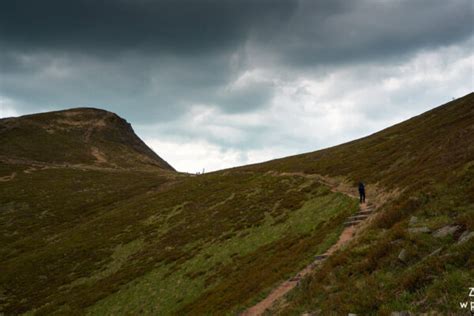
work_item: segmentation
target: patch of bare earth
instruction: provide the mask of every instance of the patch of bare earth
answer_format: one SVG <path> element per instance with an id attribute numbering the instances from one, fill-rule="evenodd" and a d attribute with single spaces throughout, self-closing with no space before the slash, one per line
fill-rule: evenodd
<path id="1" fill-rule="evenodd" d="M 13 180 L 16 176 L 16 172 L 13 172 L 11 175 L 0 177 L 0 182 L 7 182 Z"/>
<path id="2" fill-rule="evenodd" d="M 86 133 L 85 131 L 84 138 L 85 142 L 89 142 L 91 136 L 94 131 L 102 129 L 107 126 L 106 119 L 114 114 L 108 113 L 101 117 L 96 119 L 85 120 L 81 118 L 82 112 L 80 111 L 70 111 L 62 114 L 62 117 L 57 119 L 52 123 L 44 127 L 48 133 L 52 134 L 56 130 L 63 131 L 67 131 L 72 129 L 81 128 L 86 128 Z"/>
<path id="3" fill-rule="evenodd" d="M 101 163 L 107 163 L 107 160 L 105 156 L 99 149 L 99 148 L 93 146 L 92 148 L 91 146 L 91 151 L 92 157 L 93 155 L 96 160 L 96 162 Z"/>

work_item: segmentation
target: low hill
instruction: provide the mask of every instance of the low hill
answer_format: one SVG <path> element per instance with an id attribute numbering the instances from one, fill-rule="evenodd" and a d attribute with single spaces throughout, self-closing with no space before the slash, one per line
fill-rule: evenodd
<path id="1" fill-rule="evenodd" d="M 278 301 L 272 308 L 274 313 L 298 315 L 306 311 L 322 315 L 356 313 L 365 315 L 388 314 L 393 311 L 436 312 L 443 314 L 459 314 L 459 300 L 466 300 L 473 276 L 474 196 L 474 94 L 471 94 L 371 136 L 332 148 L 264 163 L 195 176 L 131 166 L 129 160 L 112 162 L 121 167 L 76 168 L 61 162 L 100 165 L 85 154 L 73 160 L 55 160 L 39 146 L 31 151 L 20 149 L 13 139 L 8 146 L 9 156 L 22 159 L 4 161 L 0 167 L 1 190 L 0 195 L 0 312 L 11 314 L 30 312 L 36 314 L 80 314 L 221 315 L 238 313 L 262 300 L 274 288 L 313 262 L 315 255 L 324 253 L 337 242 L 347 219 L 359 210 L 358 201 L 353 198 L 355 184 L 361 179 L 366 182 L 368 198 L 378 211 L 356 229 L 352 238 L 323 261 L 283 300 Z M 28 159 L 58 163 L 54 168 L 27 165 Z M 77 129 L 77 137 L 85 137 L 84 129 Z M 25 134 L 17 139 L 29 140 L 29 134 Z M 109 144 L 114 148 L 119 137 Z M 0 137 L 7 142 L 5 132 Z M 99 136 L 94 142 L 102 144 Z"/>
<path id="2" fill-rule="evenodd" d="M 165 170 L 174 170 L 171 166 L 152 151 L 134 132 L 130 124 L 115 114 L 107 111 L 91 108 L 78 108 L 69 110 L 22 116 L 18 118 L 0 119 L 0 150 L 2 159 L 31 161 L 40 163 L 94 165 L 102 167 L 121 168 L 136 168 L 153 167 Z"/>

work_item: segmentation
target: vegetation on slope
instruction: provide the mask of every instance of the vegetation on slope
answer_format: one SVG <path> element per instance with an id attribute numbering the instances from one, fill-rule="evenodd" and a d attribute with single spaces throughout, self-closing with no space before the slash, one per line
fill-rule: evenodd
<path id="1" fill-rule="evenodd" d="M 68 110 L 23 116 L 18 118 L 0 119 L 0 148 L 1 158 L 6 159 L 11 162 L 23 161 L 41 163 L 96 165 L 104 167 L 135 169 L 154 168 L 158 167 L 164 170 L 174 170 L 169 164 L 157 155 L 136 136 L 129 123 L 116 115 L 107 111 L 90 108 L 79 108 Z"/>
<path id="2" fill-rule="evenodd" d="M 240 172 L 211 174 L 198 177 L 164 175 L 160 172 L 61 169 L 39 169 L 25 174 L 17 164 L 16 177 L 5 183 L 0 196 L 3 205 L 1 233 L 2 251 L 0 260 L 3 311 L 8 314 L 31 311 L 41 314 L 82 312 L 87 309 L 94 314 L 113 313 L 115 309 L 131 313 L 225 313 L 250 303 L 281 280 L 289 276 L 309 262 L 314 254 L 322 252 L 335 241 L 345 218 L 357 210 L 357 204 L 346 196 L 330 192 L 326 187 L 303 177 Z M 11 172 L 10 167 L 3 166 L 3 172 Z"/>
<path id="3" fill-rule="evenodd" d="M 368 196 L 384 203 L 376 220 L 350 246 L 331 256 L 317 273 L 303 283 L 277 311 L 284 314 L 297 314 L 303 311 L 319 311 L 323 314 L 355 312 L 363 314 L 383 314 L 395 310 L 458 312 L 457 305 L 472 280 L 472 242 L 462 243 L 460 239 L 473 231 L 474 189 L 474 93 L 408 121 L 363 139 L 321 151 L 194 177 L 165 171 L 163 165 L 145 162 L 122 140 L 123 131 L 115 138 L 102 130 L 84 140 L 84 129 L 70 129 L 66 138 L 46 138 L 18 132 L 30 127 L 12 120 L 7 124 L 18 128 L 0 131 L 2 140 L 15 136 L 29 146 L 20 145 L 13 140 L 2 143 L 0 235 L 0 312 L 15 314 L 29 311 L 39 314 L 114 314 L 118 313 L 177 314 L 232 314 L 256 302 L 280 282 L 298 271 L 337 240 L 345 218 L 357 210 L 356 200 L 333 192 L 309 175 L 323 175 L 353 184 L 362 178 L 368 185 Z M 101 163 L 90 151 L 90 140 L 108 159 Z M 62 156 L 52 156 L 50 144 L 57 142 Z M 437 232 L 448 227 L 456 227 L 455 231 L 441 238 Z M 120 157 L 132 157 L 121 162 Z"/>
<path id="4" fill-rule="evenodd" d="M 319 174 L 334 177 L 343 176 L 355 182 L 361 179 L 371 184 L 377 184 L 386 189 L 396 188 L 414 192 L 435 184 L 444 184 L 449 178 L 456 177 L 455 170 L 462 170 L 466 164 L 474 160 L 473 124 L 474 112 L 474 92 L 463 97 L 370 136 L 334 147 L 310 153 L 275 160 L 265 163 L 242 167 L 241 170 L 248 170 L 264 172 L 271 170 L 283 172 L 303 172 L 309 174 Z"/>
<path id="5" fill-rule="evenodd" d="M 434 311 L 443 314 L 460 314 L 459 302 L 468 300 L 469 288 L 473 279 L 474 251 L 472 240 L 462 240 L 474 231 L 474 201 L 472 197 L 474 171 L 471 167 L 456 183 L 450 183 L 451 188 L 432 189 L 397 200 L 396 204 L 390 204 L 383 208 L 381 213 L 370 226 L 349 246 L 332 257 L 292 295 L 289 303 L 281 312 L 285 314 L 299 314 L 304 311 L 318 311 L 323 315 L 331 313 L 341 314 L 353 312 L 368 315 L 388 314 L 392 311 L 408 310 L 416 313 Z M 448 228 L 454 231 L 444 236 L 441 232 Z"/>
<path id="6" fill-rule="evenodd" d="M 384 205 L 374 222 L 349 246 L 332 257 L 318 271 L 290 296 L 288 304 L 275 310 L 283 314 L 298 314 L 305 311 L 319 312 L 323 315 L 355 313 L 366 315 L 383 315 L 395 310 L 408 310 L 414 312 L 437 312 L 443 314 L 458 314 L 462 312 L 459 302 L 468 300 L 469 288 L 474 277 L 474 242 L 465 238 L 474 237 L 474 102 L 474 93 L 463 97 L 408 121 L 361 140 L 326 150 L 251 167 L 257 170 L 294 170 L 297 165 L 306 172 L 348 177 L 352 182 L 362 178 L 383 190 L 397 189 L 399 196 Z"/>

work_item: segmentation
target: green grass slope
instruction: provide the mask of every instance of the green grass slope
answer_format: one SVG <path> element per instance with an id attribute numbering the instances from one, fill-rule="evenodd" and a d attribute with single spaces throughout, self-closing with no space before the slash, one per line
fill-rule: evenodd
<path id="1" fill-rule="evenodd" d="M 123 141 L 125 130 L 110 128 L 109 132 L 96 131 L 88 138 L 108 159 L 99 163 L 87 146 L 75 153 L 77 146 L 59 147 L 61 160 L 44 149 L 60 141 L 45 134 L 29 144 L 28 149 L 5 136 L 12 135 L 28 143 L 31 134 L 9 134 L 0 131 L 3 151 L 16 159 L 4 159 L 0 168 L 0 313 L 11 314 L 136 314 L 217 315 L 234 314 L 257 302 L 283 280 L 293 275 L 336 241 L 346 218 L 358 210 L 357 201 L 343 194 L 333 192 L 308 174 L 324 175 L 336 182 L 354 183 L 360 179 L 367 181 L 369 197 L 381 205 L 380 214 L 352 245 L 334 255 L 296 291 L 292 292 L 287 304 L 275 311 L 285 314 L 298 314 L 304 311 L 320 311 L 323 315 L 356 312 L 363 314 L 381 314 L 396 310 L 457 312 L 455 304 L 472 284 L 472 241 L 463 243 L 459 239 L 473 231 L 474 161 L 474 95 L 470 94 L 418 117 L 363 139 L 325 150 L 254 165 L 197 176 L 162 171 L 164 166 L 144 163 L 141 158 L 120 159 L 112 154 L 119 150 L 134 153 L 133 145 Z M 436 237 L 437 230 L 447 226 L 456 226 L 456 231 L 443 237 Z M 74 127 L 82 145 L 88 128 Z M 397 258 L 403 249 L 407 255 L 403 262 Z M 416 233 L 412 228 L 422 227 L 428 233 Z M 10 118 L 18 130 L 23 130 L 23 125 Z"/>
<path id="2" fill-rule="evenodd" d="M 0 281 L 3 312 L 8 314 L 32 311 L 38 314 L 73 313 L 111 314 L 116 313 L 182 314 L 227 313 L 250 303 L 277 283 L 310 262 L 313 254 L 322 252 L 334 242 L 346 217 L 356 211 L 357 203 L 341 194 L 336 194 L 314 181 L 295 176 L 278 176 L 249 173 L 215 174 L 199 177 L 176 176 L 172 179 L 155 172 L 114 172 L 107 170 L 44 169 L 25 174 L 18 165 L 16 177 L 5 184 L 0 196 L 2 202 L 1 225 Z"/>

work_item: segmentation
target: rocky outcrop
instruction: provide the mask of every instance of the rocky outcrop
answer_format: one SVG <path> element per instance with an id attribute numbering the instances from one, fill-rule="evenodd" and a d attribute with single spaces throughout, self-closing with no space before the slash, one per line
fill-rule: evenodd
<path id="1" fill-rule="evenodd" d="M 454 235 L 457 231 L 461 230 L 462 227 L 458 225 L 448 225 L 436 230 L 433 234 L 433 236 L 437 238 L 443 238 L 445 237 Z"/>

